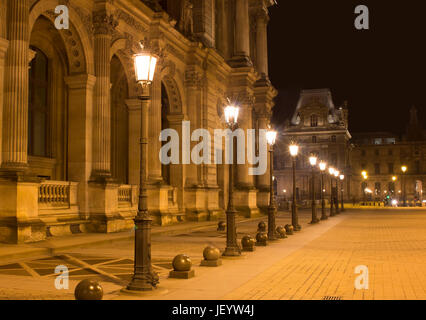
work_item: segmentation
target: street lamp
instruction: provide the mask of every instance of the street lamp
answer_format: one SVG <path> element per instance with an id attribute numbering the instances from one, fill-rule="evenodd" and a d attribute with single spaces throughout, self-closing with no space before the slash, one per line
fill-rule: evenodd
<path id="1" fill-rule="evenodd" d="M 316 214 L 316 208 L 315 189 L 315 167 L 317 163 L 318 158 L 314 155 L 312 155 L 311 157 L 310 155 L 309 161 L 311 165 L 312 171 L 311 191 L 312 197 L 312 219 L 311 224 L 314 224 L 319 222 L 319 221 Z"/>
<path id="2" fill-rule="evenodd" d="M 340 173 L 337 169 L 334 173 L 336 185 L 335 193 L 334 198 L 335 196 L 335 208 L 336 214 L 339 214 L 340 212 L 339 204 L 338 191 L 338 185 L 339 185 L 338 181 Z"/>
<path id="3" fill-rule="evenodd" d="M 268 240 L 276 240 L 277 238 L 275 234 L 275 224 L 276 226 L 275 220 L 277 208 L 276 209 L 275 195 L 273 185 L 273 150 L 276 140 L 277 132 L 272 130 L 268 130 L 266 134 L 266 138 L 268 143 L 270 147 L 269 151 L 270 155 L 270 201 L 268 209 Z"/>
<path id="4" fill-rule="evenodd" d="M 405 176 L 408 168 L 406 167 L 408 166 L 403 165 L 402 167 L 401 165 L 401 170 L 403 173 L 402 178 L 403 176 L 402 184 L 403 182 L 403 207 L 405 207 L 407 206 L 406 199 L 406 180 Z"/>
<path id="5" fill-rule="evenodd" d="M 329 167 L 330 181 L 330 212 L 329 216 L 335 216 L 335 211 L 333 209 L 333 202 L 334 204 L 333 197 L 333 183 L 332 183 L 335 170 L 333 167 Z"/>
<path id="6" fill-rule="evenodd" d="M 137 215 L 134 220 L 135 224 L 135 243 L 134 274 L 131 281 L 127 286 L 127 290 L 139 292 L 153 290 L 159 282 L 159 276 L 153 271 L 151 261 L 151 226 L 152 222 L 148 210 L 148 200 L 146 184 L 146 173 L 148 129 L 148 114 L 147 105 L 150 98 L 149 87 L 153 80 L 158 57 L 148 51 L 141 45 L 143 52 L 133 55 L 136 81 L 142 86 L 142 94 L 139 98 L 142 102 L 141 116 L 140 163 L 140 179 L 138 209 Z"/>
<path id="7" fill-rule="evenodd" d="M 294 231 L 300 231 L 301 227 L 298 222 L 297 208 L 296 201 L 296 172 L 295 174 L 296 168 L 296 158 L 298 154 L 299 150 L 299 146 L 295 144 L 291 144 L 289 147 L 290 154 L 292 157 L 292 165 L 293 185 L 293 193 L 292 198 L 293 196 L 292 207 L 292 224 Z"/>
<path id="8" fill-rule="evenodd" d="M 366 180 L 368 179 L 368 176 L 366 171 L 365 170 L 361 172 L 362 178 L 364 179 L 363 188 L 363 199 L 364 197 L 363 201 L 363 205 L 366 205 L 366 194 L 365 190 L 367 186 Z"/>
<path id="9" fill-rule="evenodd" d="M 327 220 L 328 218 L 326 214 L 325 205 L 324 193 L 325 193 L 324 177 L 324 173 L 326 169 L 327 166 L 326 163 L 321 161 L 319 165 L 319 166 L 321 173 L 321 220 Z"/>
<path id="10" fill-rule="evenodd" d="M 236 225 L 235 217 L 236 215 L 236 211 L 234 207 L 233 199 L 234 179 L 234 156 L 231 156 L 232 162 L 229 166 L 229 192 L 228 207 L 226 213 L 226 226 L 227 232 L 226 247 L 223 256 L 241 256 L 241 250 L 237 242 Z M 239 108 L 233 105 L 227 105 L 224 110 L 225 120 L 227 124 L 231 131 L 235 130 L 237 126 L 239 113 Z M 228 144 L 231 149 L 232 153 L 234 149 L 234 141 L 233 137 L 231 143 Z"/>
<path id="11" fill-rule="evenodd" d="M 342 213 L 345 209 L 344 208 L 344 191 L 343 189 L 344 185 L 343 180 L 344 182 L 345 177 L 342 173 L 340 176 L 341 186 L 341 211 Z"/>

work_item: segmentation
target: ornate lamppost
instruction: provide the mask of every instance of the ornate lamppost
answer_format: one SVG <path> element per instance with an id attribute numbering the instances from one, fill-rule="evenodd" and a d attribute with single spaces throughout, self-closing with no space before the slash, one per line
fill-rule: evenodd
<path id="1" fill-rule="evenodd" d="M 138 211 L 134 220 L 135 224 L 135 243 L 134 274 L 131 281 L 127 287 L 127 291 L 149 291 L 154 289 L 159 282 L 159 276 L 153 271 L 151 261 L 151 225 L 152 221 L 148 211 L 148 200 L 146 184 L 146 170 L 148 127 L 148 113 L 147 106 L 150 99 L 150 86 L 153 80 L 158 57 L 145 49 L 141 43 L 142 52 L 134 55 L 135 76 L 137 81 L 142 87 L 142 95 L 138 98 L 142 101 L 141 116 L 140 160 L 140 179 L 139 194 Z"/>
<path id="2" fill-rule="evenodd" d="M 402 167 L 401 165 L 401 170 L 403 174 L 402 176 L 403 190 L 403 207 L 405 207 L 407 206 L 406 197 L 406 178 L 407 166 L 403 165 Z"/>
<path id="3" fill-rule="evenodd" d="M 344 206 L 344 191 L 343 186 L 344 188 L 344 181 L 345 177 L 342 173 L 340 176 L 341 186 L 340 193 L 341 191 L 341 212 L 345 211 Z"/>
<path id="4" fill-rule="evenodd" d="M 277 131 L 268 130 L 266 134 L 266 138 L 269 145 L 270 163 L 270 201 L 268 209 L 268 238 L 271 242 L 271 240 L 277 240 L 276 233 L 276 224 L 275 222 L 277 209 L 276 206 L 275 195 L 273 183 L 273 151 L 276 140 L 277 135 Z"/>
<path id="5" fill-rule="evenodd" d="M 335 212 L 333 209 L 334 204 L 333 193 L 333 178 L 335 170 L 333 167 L 329 167 L 330 181 L 330 213 L 329 215 L 330 217 L 335 216 Z"/>
<path id="6" fill-rule="evenodd" d="M 324 178 L 324 173 L 326 169 L 327 166 L 326 163 L 321 161 L 319 165 L 319 166 L 321 173 L 321 220 L 327 220 L 328 218 L 326 214 L 325 203 L 325 199 L 324 195 L 325 191 Z"/>
<path id="7" fill-rule="evenodd" d="M 292 224 L 294 231 L 300 231 L 301 227 L 298 222 L 297 206 L 296 201 L 296 158 L 298 154 L 299 150 L 299 146 L 295 144 L 291 144 L 289 147 L 290 154 L 292 157 L 292 173 L 293 185 L 292 206 Z"/>
<path id="8" fill-rule="evenodd" d="M 229 150 L 229 155 L 232 161 L 229 166 L 229 192 L 228 207 L 226 213 L 226 229 L 227 233 L 226 246 L 223 256 L 241 256 L 241 250 L 237 242 L 236 225 L 236 221 L 235 217 L 237 212 L 235 209 L 233 200 L 234 178 L 234 144 L 234 140 L 230 134 L 231 140 L 229 144 L 230 152 Z M 233 131 L 237 128 L 239 112 L 239 108 L 233 105 L 227 105 L 224 110 L 225 120 L 230 130 Z"/>
<path id="9" fill-rule="evenodd" d="M 336 186 L 334 194 L 335 202 L 335 210 L 336 214 L 338 214 L 340 213 L 339 202 L 339 191 L 338 193 L 339 185 L 339 178 L 340 172 L 337 170 L 335 170 L 334 174 L 335 178 Z"/>
<path id="10" fill-rule="evenodd" d="M 368 180 L 368 175 L 366 171 L 365 170 L 361 172 L 362 176 L 364 180 L 363 187 L 363 194 L 364 200 L 362 201 L 364 201 L 363 205 L 366 205 L 366 187 L 367 189 L 366 182 L 367 178 Z"/>
<path id="11" fill-rule="evenodd" d="M 317 217 L 316 209 L 315 184 L 315 167 L 317 163 L 317 158 L 315 155 L 311 155 L 313 156 L 310 156 L 309 161 L 311 165 L 312 171 L 311 186 L 312 206 L 312 219 L 311 224 L 315 224 L 319 222 L 319 220 Z"/>

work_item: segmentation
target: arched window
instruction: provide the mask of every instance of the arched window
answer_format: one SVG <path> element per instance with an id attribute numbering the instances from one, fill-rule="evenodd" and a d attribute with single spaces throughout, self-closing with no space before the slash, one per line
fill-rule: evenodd
<path id="1" fill-rule="evenodd" d="M 28 154 L 32 156 L 45 157 L 49 157 L 48 150 L 49 106 L 48 92 L 49 80 L 48 72 L 49 68 L 48 58 L 42 51 L 34 47 L 30 48 L 37 53 L 31 63 L 29 73 L 29 99 L 28 122 Z"/>
<path id="2" fill-rule="evenodd" d="M 311 127 L 317 127 L 318 125 L 318 116 L 316 115 L 311 115 Z"/>

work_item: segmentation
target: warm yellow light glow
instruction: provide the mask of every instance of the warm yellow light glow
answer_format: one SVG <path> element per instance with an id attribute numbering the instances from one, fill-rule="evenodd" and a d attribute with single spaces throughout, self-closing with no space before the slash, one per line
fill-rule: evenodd
<path id="1" fill-rule="evenodd" d="M 275 144 L 277 135 L 277 132 L 272 130 L 268 130 L 266 134 L 266 138 L 269 145 L 273 146 Z"/>
<path id="2" fill-rule="evenodd" d="M 147 53 L 143 53 L 134 55 L 134 61 L 136 81 L 139 83 L 151 83 L 154 77 L 156 65 L 158 59 L 154 56 Z"/>
<path id="3" fill-rule="evenodd" d="M 283 193 L 286 193 L 288 191 L 285 189 L 284 188 Z"/>
<path id="4" fill-rule="evenodd" d="M 237 124 L 239 113 L 239 108 L 233 105 L 228 105 L 230 106 L 226 106 L 224 110 L 225 120 L 229 125 L 236 124 Z"/>
<path id="5" fill-rule="evenodd" d="M 342 173 L 340 176 L 340 180 L 344 180 L 345 177 Z"/>
<path id="6" fill-rule="evenodd" d="M 407 170 L 407 166 L 402 166 L 401 169 L 404 174 Z"/>
<path id="7" fill-rule="evenodd" d="M 334 175 L 335 169 L 332 167 L 329 168 L 329 173 L 330 175 Z"/>
<path id="8" fill-rule="evenodd" d="M 325 171 L 327 166 L 325 162 L 321 161 L 319 165 L 319 167 L 321 171 Z"/>
<path id="9" fill-rule="evenodd" d="M 309 159 L 309 161 L 311 165 L 311 166 L 315 166 L 317 162 L 317 157 L 314 155 L 312 155 Z"/>
<path id="10" fill-rule="evenodd" d="M 294 144 L 293 144 L 289 146 L 289 148 L 291 156 L 293 156 L 294 157 L 298 155 L 299 148 L 300 147 Z"/>
<path id="11" fill-rule="evenodd" d="M 336 178 L 339 177 L 340 172 L 337 170 L 335 170 L 334 173 L 334 175 Z"/>
<path id="12" fill-rule="evenodd" d="M 395 177 L 394 175 L 392 178 L 393 181 L 396 181 L 397 179 L 396 175 Z"/>

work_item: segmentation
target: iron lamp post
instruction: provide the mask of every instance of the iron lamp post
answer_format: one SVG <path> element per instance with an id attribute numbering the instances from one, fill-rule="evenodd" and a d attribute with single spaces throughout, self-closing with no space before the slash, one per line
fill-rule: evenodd
<path id="1" fill-rule="evenodd" d="M 324 173 L 326 169 L 327 166 L 325 162 L 320 162 L 319 166 L 321 173 L 321 220 L 327 220 L 328 218 L 326 214 L 325 203 L 325 199 L 324 194 L 325 190 L 324 179 Z"/>
<path id="2" fill-rule="evenodd" d="M 403 192 L 403 207 L 405 207 L 407 206 L 406 197 L 406 178 L 407 166 L 403 165 L 402 167 L 401 165 L 401 170 L 403 174 L 402 174 Z"/>
<path id="3" fill-rule="evenodd" d="M 344 191 L 343 186 L 344 188 L 344 181 L 345 177 L 342 173 L 340 176 L 341 186 L 341 212 L 345 211 L 344 206 Z"/>
<path id="4" fill-rule="evenodd" d="M 136 80 L 142 87 L 143 94 L 138 98 L 142 101 L 141 116 L 140 153 L 140 179 L 138 209 L 137 215 L 134 220 L 135 224 L 135 242 L 134 265 L 134 274 L 131 281 L 127 286 L 127 290 L 140 292 L 153 290 L 159 282 L 159 276 L 153 271 L 151 261 L 151 226 L 152 222 L 148 210 L 148 200 L 146 184 L 146 171 L 148 122 L 147 119 L 148 115 L 147 104 L 150 99 L 150 86 L 153 80 L 158 57 L 145 50 L 141 44 L 143 52 L 133 56 L 134 62 Z"/>
<path id="5" fill-rule="evenodd" d="M 241 256 L 241 249 L 237 243 L 236 224 L 236 210 L 234 206 L 233 198 L 234 180 L 234 162 L 235 162 L 233 153 L 234 149 L 234 139 L 232 139 L 229 144 L 229 148 L 231 148 L 229 155 L 231 157 L 232 161 L 229 166 L 229 194 L 228 205 L 226 213 L 226 247 L 223 256 Z M 239 108 L 233 105 L 227 105 L 224 110 L 225 120 L 230 130 L 233 131 L 236 129 L 238 122 Z"/>
<path id="6" fill-rule="evenodd" d="M 333 208 L 334 204 L 333 193 L 333 178 L 335 170 L 333 167 L 329 167 L 330 181 L 330 213 L 329 215 L 330 217 L 335 216 L 335 212 Z"/>
<path id="7" fill-rule="evenodd" d="M 312 155 L 309 159 L 310 164 L 312 169 L 311 188 L 312 204 L 312 219 L 311 224 L 315 224 L 319 222 L 319 220 L 317 217 L 316 209 L 315 184 L 315 167 L 317 163 L 318 158 L 314 155 Z"/>
<path id="8" fill-rule="evenodd" d="M 270 157 L 270 201 L 268 209 L 268 240 L 277 240 L 276 233 L 276 215 L 277 209 L 276 205 L 274 189 L 273 184 L 273 151 L 276 140 L 277 135 L 277 131 L 268 130 L 266 134 L 266 138 L 268 143 L 270 147 L 269 151 Z"/>
<path id="9" fill-rule="evenodd" d="M 293 185 L 292 206 L 292 224 L 294 231 L 300 231 L 301 227 L 298 222 L 297 206 L 296 201 L 296 158 L 298 154 L 299 150 L 299 146 L 295 144 L 291 144 L 289 147 L 290 154 L 292 157 L 292 173 Z"/>
<path id="10" fill-rule="evenodd" d="M 337 170 L 335 170 L 334 174 L 335 178 L 336 186 L 334 194 L 335 202 L 335 210 L 336 214 L 338 214 L 340 213 L 339 202 L 339 191 L 338 193 L 339 185 L 339 178 L 340 172 Z"/>

